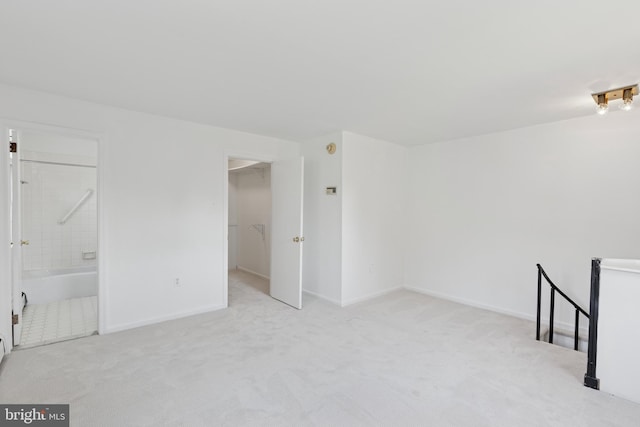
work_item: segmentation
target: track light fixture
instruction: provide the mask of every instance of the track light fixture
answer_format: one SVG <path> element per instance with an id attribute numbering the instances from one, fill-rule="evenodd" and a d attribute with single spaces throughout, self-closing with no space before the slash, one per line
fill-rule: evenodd
<path id="1" fill-rule="evenodd" d="M 607 113 L 610 101 L 620 99 L 624 102 L 620 107 L 623 111 L 628 111 L 631 109 L 634 95 L 638 95 L 639 90 L 637 83 L 636 85 L 624 87 L 607 91 L 592 94 L 592 96 L 597 105 L 597 114 L 603 115 Z"/>

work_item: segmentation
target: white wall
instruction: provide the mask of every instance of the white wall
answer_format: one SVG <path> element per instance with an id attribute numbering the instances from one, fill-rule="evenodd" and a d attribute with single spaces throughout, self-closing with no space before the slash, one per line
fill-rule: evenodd
<path id="1" fill-rule="evenodd" d="M 303 153 L 305 161 L 304 194 L 304 215 L 303 286 L 305 291 L 322 297 L 340 305 L 342 298 L 342 228 L 342 132 L 306 141 L 303 145 Z M 336 144 L 338 150 L 332 155 L 327 153 L 326 146 L 332 142 Z M 337 195 L 326 195 L 326 187 L 337 187 Z"/>
<path id="2" fill-rule="evenodd" d="M 640 182 L 639 110 L 628 113 L 614 112 L 605 117 L 589 117 L 411 149 L 345 132 L 340 140 L 329 137 L 305 144 L 306 166 L 304 288 L 346 305 L 405 284 L 418 290 L 531 318 L 535 311 L 535 262 L 541 262 L 554 280 L 587 307 L 590 257 L 640 258 L 640 200 L 637 189 Z M 0 122 L 26 121 L 101 134 L 99 179 L 101 202 L 100 274 L 109 310 L 102 311 L 103 333 L 219 307 L 224 305 L 225 269 L 224 189 L 228 178 L 225 154 L 231 152 L 277 159 L 299 154 L 299 144 L 255 135 L 122 110 L 0 85 L 0 118 Z M 0 175 L 1 203 L 6 202 L 7 170 Z M 338 153 L 329 157 L 323 149 L 328 142 L 338 142 Z M 0 313 L 0 333 L 10 336 L 7 317 Z M 338 197 L 325 196 L 324 187 L 336 184 Z M 0 228 L 1 235 L 7 236 L 8 213 Z M 7 281 L 6 257 L 2 257 L 2 279 Z M 560 320 L 571 320 L 571 310 L 558 314 Z M 173 286 L 176 276 L 181 278 L 182 287 Z"/>
<path id="3" fill-rule="evenodd" d="M 341 132 L 306 141 L 303 145 L 305 160 L 305 238 L 303 280 L 303 290 L 342 305 L 347 305 L 380 295 L 403 286 L 404 231 L 406 195 L 406 147 L 347 132 Z M 335 142 L 338 148 L 335 154 L 329 155 L 326 150 L 326 145 Z M 326 187 L 337 186 L 337 196 L 326 195 Z"/>
<path id="4" fill-rule="evenodd" d="M 342 197 L 342 305 L 351 304 L 404 286 L 403 261 L 407 240 L 405 224 L 407 196 L 406 183 L 406 147 L 347 132 L 343 132 Z"/>
<path id="5" fill-rule="evenodd" d="M 282 158 L 299 154 L 299 144 L 256 135 L 123 110 L 17 88 L 0 85 L 0 118 L 0 122 L 11 125 L 17 120 L 98 133 L 102 136 L 99 149 L 99 217 L 101 232 L 99 261 L 102 304 L 106 301 L 106 310 L 101 311 L 102 333 L 223 307 L 225 283 L 223 278 L 227 268 L 224 251 L 227 244 L 224 226 L 225 209 L 224 190 L 228 178 L 225 154 L 231 150 L 265 157 Z M 0 312 L 4 328 L 1 333 L 11 335 Z M 182 287 L 174 286 L 177 276 L 181 281 Z M 2 234 L 6 233 L 6 222 L 3 218 Z"/>
<path id="6" fill-rule="evenodd" d="M 236 193 L 237 238 L 237 264 L 238 268 L 266 278 L 270 277 L 271 221 L 271 181 L 270 166 L 263 164 L 260 168 L 250 167 L 232 171 L 230 175 L 235 175 L 237 180 Z M 258 231 L 263 225 L 264 235 Z"/>
<path id="7" fill-rule="evenodd" d="M 229 172 L 228 201 L 228 269 L 237 269 L 238 228 L 237 201 L 237 191 L 238 175 L 234 173 Z"/>
<path id="8" fill-rule="evenodd" d="M 597 354 L 597 367 L 596 376 L 600 381 L 600 390 L 632 401 L 640 404 L 640 389 L 637 385 L 640 381 L 640 367 L 637 362 L 640 351 L 640 340 L 638 340 L 638 331 L 640 331 L 640 318 L 638 314 L 637 306 L 640 299 L 640 260 L 625 260 L 603 259 L 601 265 L 598 317 Z"/>
<path id="9" fill-rule="evenodd" d="M 87 161 L 87 158 L 92 159 L 88 161 L 95 165 L 95 159 L 97 156 L 98 149 L 96 141 L 51 132 L 28 130 L 20 132 L 20 141 L 22 151 L 26 150 L 35 152 L 57 154 L 61 154 L 81 157 L 81 161 Z"/>
<path id="10" fill-rule="evenodd" d="M 406 285 L 432 294 L 529 318 L 535 317 L 536 299 L 536 263 L 541 263 L 555 282 L 588 311 L 590 259 L 594 257 L 640 258 L 640 199 L 639 195 L 640 177 L 640 110 L 627 113 L 615 111 L 605 117 L 593 116 L 449 142 L 421 146 L 409 149 L 409 232 L 406 241 Z M 556 319 L 573 324 L 573 311 L 559 302 L 560 309 Z"/>

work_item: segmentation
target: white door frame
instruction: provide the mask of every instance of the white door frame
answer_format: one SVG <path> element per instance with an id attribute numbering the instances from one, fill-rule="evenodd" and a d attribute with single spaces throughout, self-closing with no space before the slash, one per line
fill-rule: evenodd
<path id="1" fill-rule="evenodd" d="M 98 334 L 105 333 L 107 317 L 108 297 L 106 286 L 106 267 L 107 263 L 106 254 L 107 240 L 105 207 L 103 201 L 104 194 L 105 170 L 104 163 L 107 137 L 103 133 L 92 131 L 11 119 L 0 117 L 0 131 L 6 134 L 6 139 L 8 144 L 8 129 L 15 129 L 19 131 L 36 131 L 92 140 L 97 143 L 97 221 L 98 263 L 97 267 L 98 281 Z M 12 286 L 9 267 L 11 263 L 11 253 L 9 249 L 8 241 L 11 231 L 8 219 L 0 224 L 0 237 L 3 241 L 0 252 L 0 289 L 0 300 L 4 301 L 5 293 L 10 296 L 12 291 Z M 8 213 L 10 208 L 9 199 L 9 194 L 4 192 L 8 187 L 8 172 L 0 178 L 0 211 Z M 4 342 L 5 318 L 9 325 L 9 334 L 11 330 L 10 319 L 11 314 L 9 305 L 0 307 L 0 334 Z M 0 160 L 3 166 L 8 163 L 8 147 L 0 147 Z M 6 282 L 6 276 L 5 271 L 9 271 L 8 282 Z M 3 145 L 5 138 L 0 138 Z M 8 353 L 11 346 L 7 346 Z M 9 313 L 5 312 L 9 307 Z"/>
<path id="2" fill-rule="evenodd" d="M 228 307 L 228 234 L 228 227 L 229 219 L 228 215 L 229 191 L 229 176 L 228 163 L 230 158 L 258 161 L 266 163 L 272 163 L 277 160 L 276 156 L 271 156 L 252 152 L 234 151 L 224 151 L 223 158 L 223 171 L 224 173 L 223 184 L 223 242 L 224 246 L 223 251 L 223 281 L 224 287 L 223 300 L 224 308 Z"/>
<path id="3" fill-rule="evenodd" d="M 23 254 L 22 242 L 24 238 L 22 235 L 22 210 L 21 159 L 21 155 L 20 132 L 16 130 L 14 137 L 17 144 L 16 152 L 12 157 L 11 153 L 9 158 L 13 157 L 10 168 L 11 172 L 10 206 L 11 212 L 11 227 L 12 255 L 11 253 L 12 273 L 11 283 L 12 293 L 12 315 L 17 317 L 18 321 L 16 325 L 12 325 L 12 346 L 14 346 L 22 341 L 23 313 L 24 306 L 22 296 L 23 286 L 16 286 L 17 283 L 22 283 L 22 252 Z"/>
<path id="4" fill-rule="evenodd" d="M 12 295 L 13 291 L 11 274 L 12 256 L 10 243 L 11 233 L 10 210 L 11 210 L 10 199 L 10 180 L 9 155 L 9 127 L 2 123 L 0 127 L 1 134 L 0 139 L 0 216 L 3 222 L 0 225 L 0 300 L 2 303 L 0 306 L 0 337 L 3 347 L 0 351 L 4 354 L 11 352 L 12 346 L 12 325 L 11 321 Z"/>

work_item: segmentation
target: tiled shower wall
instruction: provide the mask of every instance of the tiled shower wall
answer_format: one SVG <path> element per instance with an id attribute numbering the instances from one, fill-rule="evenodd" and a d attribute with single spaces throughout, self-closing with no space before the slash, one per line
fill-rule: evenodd
<path id="1" fill-rule="evenodd" d="M 23 152 L 21 159 L 74 164 L 74 166 L 21 161 L 21 177 L 22 239 L 30 241 L 29 245 L 23 246 L 23 270 L 63 269 L 96 265 L 96 259 L 86 259 L 93 257 L 97 249 L 97 241 L 96 176 L 95 159 L 68 155 L 30 152 Z M 58 223 L 89 189 L 95 191 L 74 214 L 63 224 Z"/>

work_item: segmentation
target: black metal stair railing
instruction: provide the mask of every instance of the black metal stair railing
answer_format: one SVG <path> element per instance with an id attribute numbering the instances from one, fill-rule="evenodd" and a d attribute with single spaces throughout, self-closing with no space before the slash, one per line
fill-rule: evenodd
<path id="1" fill-rule="evenodd" d="M 590 315 L 554 284 L 548 276 L 540 264 L 537 264 L 538 274 L 537 314 L 536 329 L 536 339 L 540 341 L 541 329 L 542 279 L 544 278 L 551 288 L 550 301 L 549 335 L 549 343 L 553 343 L 554 331 L 555 294 L 558 293 L 575 308 L 575 319 L 574 342 L 574 350 L 578 351 L 579 339 L 579 322 L 581 313 L 588 319 L 590 319 Z"/>

